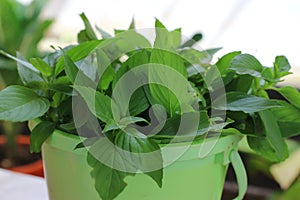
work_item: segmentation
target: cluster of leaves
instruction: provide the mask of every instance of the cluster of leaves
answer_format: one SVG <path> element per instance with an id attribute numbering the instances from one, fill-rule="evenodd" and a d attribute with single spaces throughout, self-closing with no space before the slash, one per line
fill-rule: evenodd
<path id="1" fill-rule="evenodd" d="M 274 85 L 280 81 L 283 76 L 289 74 L 290 65 L 284 56 L 276 57 L 273 67 L 265 67 L 252 55 L 233 52 L 221 57 L 215 66 L 211 64 L 211 56 L 219 49 L 210 49 L 206 51 L 200 51 L 192 47 L 194 43 L 189 41 L 182 44 L 180 28 L 169 32 L 160 21 L 156 20 L 155 27 L 156 37 L 153 45 L 143 36 L 135 31 L 134 21 L 127 30 L 115 30 L 115 37 L 96 27 L 102 38 L 100 40 L 84 14 L 80 14 L 86 28 L 77 35 L 79 44 L 56 50 L 44 58 L 32 58 L 29 63 L 19 56 L 13 57 L 3 52 L 7 56 L 17 61 L 19 73 L 24 86 L 10 86 L 0 92 L 0 119 L 15 121 L 24 121 L 40 117 L 41 121 L 33 130 L 31 136 L 31 152 L 39 152 L 42 144 L 56 128 L 72 134 L 78 134 L 82 128 L 87 139 L 76 147 L 89 146 L 88 163 L 93 169 L 91 174 L 95 179 L 95 186 L 102 199 L 115 199 L 126 187 L 125 176 L 134 176 L 139 170 L 149 176 L 162 188 L 163 162 L 159 144 L 168 143 L 176 138 L 176 142 L 201 139 L 209 134 L 214 135 L 243 134 L 247 135 L 249 146 L 262 156 L 277 161 L 283 160 L 289 155 L 283 138 L 299 134 L 300 94 L 292 87 L 275 88 Z M 267 90 L 275 90 L 284 96 L 289 102 L 269 99 Z M 155 152 L 151 158 L 136 157 L 123 152 L 129 152 L 140 154 Z M 213 110 L 227 112 L 227 116 L 212 116 Z M 72 108 L 72 100 L 73 107 L 80 108 L 80 120 Z M 153 162 L 158 169 L 152 171 L 146 170 Z M 184 121 L 189 123 L 182 130 L 179 126 Z M 223 88 L 227 92 L 214 98 Z M 130 77 L 123 85 L 124 80 L 129 73 Z M 97 121 L 89 120 L 90 116 L 94 116 Z M 141 66 L 146 66 L 146 70 L 139 70 Z M 134 85 L 140 86 L 134 89 Z M 196 71 L 194 66 L 198 66 Z M 124 98 L 129 95 L 129 99 Z"/>

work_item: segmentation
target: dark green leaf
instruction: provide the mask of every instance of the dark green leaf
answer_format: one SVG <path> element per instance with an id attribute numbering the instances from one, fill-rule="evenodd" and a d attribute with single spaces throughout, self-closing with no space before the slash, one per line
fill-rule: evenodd
<path id="1" fill-rule="evenodd" d="M 98 118 L 104 122 L 109 123 L 114 120 L 114 119 L 112 111 L 112 102 L 111 98 L 91 88 L 80 86 L 74 86 L 74 88 L 78 91 L 85 101 L 90 111 L 98 117 L 96 118 Z M 116 116 L 114 117 L 117 119 L 120 117 Z"/>
<path id="2" fill-rule="evenodd" d="M 128 152 L 132 152 L 134 154 L 130 154 L 130 158 L 126 157 L 136 168 L 136 169 L 140 170 L 148 175 L 157 183 L 159 187 L 162 187 L 163 169 L 163 161 L 160 149 L 160 147 L 149 139 L 144 137 L 142 138 L 134 134 L 136 133 L 127 133 L 120 131 L 117 135 L 115 140 L 115 144 L 119 147 Z"/>
<path id="3" fill-rule="evenodd" d="M 259 61 L 253 56 L 249 54 L 241 54 L 236 56 L 235 56 L 231 62 L 230 67 L 230 69 L 236 71 L 236 73 L 241 74 L 248 74 L 255 77 L 261 77 L 261 72 L 263 71 L 263 67 Z"/>
<path id="4" fill-rule="evenodd" d="M 300 108 L 300 92 L 295 88 L 291 86 L 283 86 L 285 87 L 276 88 L 272 88 L 278 92 L 287 99 L 290 103 L 298 108 Z"/>
<path id="5" fill-rule="evenodd" d="M 30 151 L 31 153 L 35 152 L 37 153 L 41 151 L 41 147 L 45 140 L 52 134 L 55 129 L 56 126 L 55 123 L 47 121 L 43 121 L 41 122 L 35 126 L 31 133 L 30 138 Z"/>
<path id="6" fill-rule="evenodd" d="M 200 33 L 197 33 L 193 35 L 192 38 L 184 42 L 180 47 L 180 48 L 191 47 L 196 43 L 202 39 L 203 37 L 204 36 Z"/>
<path id="7" fill-rule="evenodd" d="M 278 102 L 282 107 L 272 109 L 272 112 L 278 123 L 281 133 L 283 137 L 288 137 L 295 136 L 299 134 L 300 134 L 300 109 L 286 102 L 282 101 L 278 101 Z"/>
<path id="8" fill-rule="evenodd" d="M 261 111 L 260 110 L 259 115 L 261 119 L 263 127 L 263 134 L 266 136 L 252 137 L 248 137 L 248 142 L 250 146 L 255 152 L 264 157 L 272 161 L 282 161 L 287 158 L 288 154 L 288 149 L 286 144 L 281 135 L 279 127 L 277 123 L 277 121 L 273 114 L 271 110 L 264 110 L 266 111 Z"/>
<path id="9" fill-rule="evenodd" d="M 242 111 L 245 113 L 252 113 L 276 107 L 280 107 L 280 105 L 275 101 L 263 98 L 245 94 L 246 93 L 236 92 L 230 92 L 226 94 L 226 97 L 224 96 L 217 98 L 212 105 L 217 109 L 222 110 L 238 111 Z M 227 104 L 223 103 L 227 102 Z"/>
<path id="10" fill-rule="evenodd" d="M 36 118 L 41 116 L 48 110 L 49 106 L 49 101 L 45 98 L 38 96 L 35 92 L 28 88 L 21 86 L 10 86 L 0 92 L 0 103 L 1 101 L 0 110 L 0 120 L 7 120 L 16 122 L 21 121 L 25 121 Z"/>
<path id="11" fill-rule="evenodd" d="M 127 175 L 127 173 L 120 171 L 110 167 L 103 164 L 89 152 L 87 156 L 88 164 L 92 167 L 91 176 L 94 178 L 95 182 L 95 187 L 101 198 L 101 199 L 106 200 L 112 200 L 116 197 L 124 190 L 127 185 L 124 180 L 124 179 Z M 121 158 L 116 156 L 115 153 L 113 153 L 108 155 L 113 161 L 118 158 L 118 159 L 122 159 Z M 101 151 L 97 151 L 103 154 L 103 149 L 100 149 L 100 144 L 97 143 L 92 145 L 92 148 L 94 149 L 98 148 L 95 146 L 97 145 Z"/>

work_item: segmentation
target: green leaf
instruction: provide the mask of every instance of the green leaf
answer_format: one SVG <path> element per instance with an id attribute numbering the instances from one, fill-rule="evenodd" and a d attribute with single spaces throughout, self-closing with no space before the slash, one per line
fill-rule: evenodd
<path id="1" fill-rule="evenodd" d="M 124 190 L 127 185 L 124 180 L 124 179 L 127 175 L 127 173 L 123 172 L 107 166 L 99 161 L 99 159 L 95 158 L 94 155 L 89 152 L 88 152 L 87 156 L 88 164 L 92 167 L 91 176 L 94 178 L 95 182 L 95 187 L 101 199 L 106 200 L 112 200 L 116 197 Z M 98 141 L 91 146 L 93 153 L 97 148 L 97 152 L 101 152 L 102 153 L 104 152 L 100 145 L 101 145 Z M 108 154 L 113 163 L 115 159 L 119 161 L 120 157 L 118 157 L 114 152 L 112 154 Z"/>
<path id="2" fill-rule="evenodd" d="M 231 62 L 230 67 L 230 69 L 236 71 L 237 74 L 248 74 L 255 77 L 261 77 L 261 74 L 263 70 L 263 67 L 259 61 L 253 56 L 249 54 L 242 54 L 235 56 Z"/>
<path id="3" fill-rule="evenodd" d="M 66 52 L 66 55 L 68 55 L 72 61 L 76 62 L 86 57 L 92 53 L 103 41 L 104 40 L 92 40 L 94 41 L 90 41 L 82 43 L 72 48 Z M 56 77 L 59 73 L 63 71 L 65 63 L 64 57 L 61 57 L 58 61 L 56 65 L 55 72 Z"/>
<path id="4" fill-rule="evenodd" d="M 280 107 L 280 105 L 275 101 L 255 96 L 244 94 L 246 93 L 238 92 L 230 92 L 226 94 L 226 97 L 224 96 L 217 98 L 212 105 L 213 105 L 215 109 L 223 110 L 238 111 L 242 111 L 245 113 L 252 113 L 276 107 Z M 228 102 L 225 105 L 224 102 Z"/>
<path id="5" fill-rule="evenodd" d="M 79 87 L 78 85 L 73 87 L 78 91 L 85 101 L 90 111 L 95 115 L 101 120 L 104 122 L 109 123 L 113 121 L 114 121 L 112 110 L 112 102 L 111 98 L 91 88 L 80 86 Z M 114 117 L 117 119 L 120 117 L 116 116 Z"/>
<path id="6" fill-rule="evenodd" d="M 33 66 L 41 72 L 44 76 L 48 77 L 52 75 L 53 70 L 46 62 L 39 58 L 31 58 L 30 61 Z"/>
<path id="7" fill-rule="evenodd" d="M 174 50 L 178 48 L 180 46 L 181 42 L 181 31 L 180 29 L 176 29 L 172 31 L 169 32 L 161 22 L 157 19 L 156 19 L 155 23 L 156 37 L 154 43 L 154 47 L 166 50 L 166 49 L 170 50 Z"/>
<path id="8" fill-rule="evenodd" d="M 147 109 L 150 105 L 146 96 L 144 89 L 141 87 L 142 88 L 138 88 L 133 94 L 130 100 L 129 105 L 129 112 L 131 116 L 135 116 L 141 113 Z"/>
<path id="9" fill-rule="evenodd" d="M 88 19 L 84 13 L 81 13 L 80 16 L 83 22 L 84 22 L 85 28 L 85 32 L 89 39 L 90 40 L 97 40 L 97 37 Z"/>
<path id="10" fill-rule="evenodd" d="M 43 115 L 49 108 L 50 103 L 47 99 L 39 96 L 32 90 L 22 86 L 10 86 L 0 92 L 0 103 L 1 101 L 0 110 L 0 120 L 7 120 L 15 122 L 25 121 L 39 117 Z"/>
<path id="11" fill-rule="evenodd" d="M 291 68 L 290 63 L 289 65 L 288 59 L 284 56 L 276 56 L 275 60 L 274 65 L 275 66 L 278 68 L 279 72 L 289 72 L 289 71 Z"/>
<path id="12" fill-rule="evenodd" d="M 65 66 L 65 70 L 66 74 L 69 78 L 72 83 L 74 83 L 76 79 L 79 69 L 77 67 L 68 55 L 63 51 L 64 60 Z"/>
<path id="13" fill-rule="evenodd" d="M 300 92 L 295 88 L 291 86 L 283 86 L 285 87 L 276 88 L 272 88 L 278 92 L 287 99 L 290 103 L 298 108 L 300 108 Z"/>
<path id="14" fill-rule="evenodd" d="M 216 64 L 216 65 L 219 70 L 220 74 L 224 74 L 224 72 L 225 72 L 229 69 L 230 65 L 230 64 L 232 61 L 235 56 L 236 58 L 236 56 L 241 54 L 241 52 L 239 51 L 234 51 L 236 52 L 232 52 L 225 55 L 220 58 Z"/>
<path id="15" fill-rule="evenodd" d="M 234 91 L 245 92 L 243 93 L 248 93 L 248 92 L 251 88 L 251 86 L 253 82 L 253 77 L 247 74 L 243 75 L 238 76 L 234 79 L 227 85 L 226 86 L 226 92 Z"/>
<path id="16" fill-rule="evenodd" d="M 196 93 L 186 78 L 187 77 L 187 73 L 184 66 L 184 62 L 182 58 L 178 55 L 174 53 L 158 49 L 154 49 L 151 55 L 150 59 L 150 63 L 156 63 L 149 65 L 149 79 L 151 95 L 156 102 L 164 106 L 167 111 L 173 116 L 176 112 L 189 112 L 193 111 L 192 105 L 193 107 L 197 99 L 194 94 Z"/>
<path id="17" fill-rule="evenodd" d="M 31 133 L 30 138 L 30 152 L 33 153 L 37 153 L 41 151 L 41 147 L 45 140 L 52 134 L 56 127 L 56 124 L 52 122 L 47 121 L 43 121 L 41 122 L 35 126 Z"/>
<path id="18" fill-rule="evenodd" d="M 286 102 L 282 101 L 278 101 L 278 103 L 283 107 L 276 108 L 272 108 L 272 112 L 278 123 L 281 133 L 283 137 L 290 137 L 295 136 L 300 134 L 300 109 Z"/>
<path id="19" fill-rule="evenodd" d="M 248 140 L 250 139 L 250 147 L 260 155 L 269 159 L 272 161 L 282 161 L 286 159 L 288 157 L 289 153 L 287 145 L 281 135 L 281 133 L 279 127 L 275 118 L 270 110 L 259 111 L 259 115 L 262 121 L 264 127 L 265 139 L 261 138 L 251 139 L 249 137 Z M 260 140 L 262 141 L 257 141 Z"/>
<path id="20" fill-rule="evenodd" d="M 196 43 L 202 39 L 203 37 L 204 36 L 200 33 L 197 33 L 193 35 L 192 38 L 184 42 L 180 47 L 180 48 L 191 47 Z"/>
<path id="21" fill-rule="evenodd" d="M 159 187 L 162 187 L 163 169 L 163 160 L 159 146 L 148 138 L 144 137 L 143 138 L 138 136 L 133 132 L 126 133 L 121 130 L 117 135 L 115 139 L 115 144 L 119 147 L 128 152 L 131 152 L 135 154 L 130 154 L 129 153 L 130 157 L 126 156 L 136 169 L 140 170 L 145 173 L 149 176 L 157 183 Z M 153 171 L 152 169 L 158 169 Z"/>

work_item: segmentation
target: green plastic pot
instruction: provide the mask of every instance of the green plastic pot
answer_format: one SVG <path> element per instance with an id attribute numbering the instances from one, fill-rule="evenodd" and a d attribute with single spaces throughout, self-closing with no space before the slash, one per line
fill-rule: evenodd
<path id="1" fill-rule="evenodd" d="M 146 175 L 140 174 L 124 179 L 129 184 L 125 189 L 115 200 L 180 200 L 184 199 L 193 200 L 203 199 L 208 200 L 216 200 L 221 199 L 222 191 L 228 165 L 231 161 L 239 174 L 238 177 L 239 184 L 243 183 L 245 185 L 245 175 L 241 161 L 237 153 L 236 149 L 241 136 L 227 136 L 218 139 L 215 146 L 209 154 L 203 158 L 199 158 L 199 148 L 202 143 L 194 144 L 175 162 L 164 168 L 163 186 L 160 189 L 153 180 Z M 42 152 L 49 196 L 50 200 L 97 200 L 101 199 L 96 191 L 94 187 L 94 181 L 90 175 L 91 168 L 88 165 L 86 159 L 87 150 L 84 148 L 74 150 L 75 146 L 81 142 L 80 138 L 57 130 L 45 142 L 42 147 Z M 163 149 L 163 157 L 166 158 L 172 154 L 172 147 Z M 243 185 L 237 200 L 242 198 L 245 188 Z M 175 148 L 186 144 L 174 144 Z M 212 138 L 207 142 L 215 142 Z"/>

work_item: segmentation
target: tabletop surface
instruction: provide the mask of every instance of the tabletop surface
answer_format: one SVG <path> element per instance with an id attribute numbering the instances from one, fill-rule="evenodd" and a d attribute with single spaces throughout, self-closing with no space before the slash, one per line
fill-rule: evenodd
<path id="1" fill-rule="evenodd" d="M 22 174 L 5 170 L 0 168 L 0 199 L 3 200 L 48 200 L 47 189 L 45 180 L 42 178 L 34 176 Z"/>

